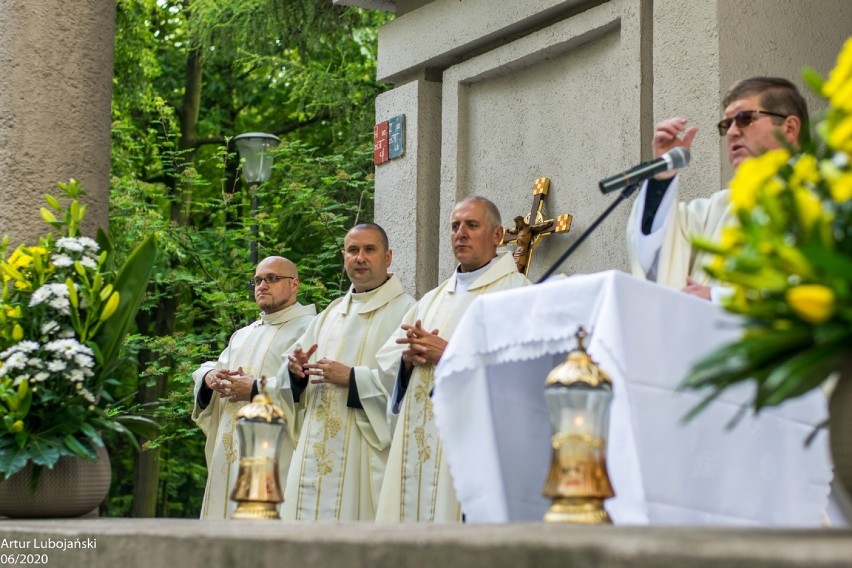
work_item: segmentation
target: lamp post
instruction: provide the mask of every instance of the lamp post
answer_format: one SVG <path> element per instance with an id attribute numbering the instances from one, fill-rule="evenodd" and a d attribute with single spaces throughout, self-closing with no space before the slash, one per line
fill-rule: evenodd
<path id="1" fill-rule="evenodd" d="M 585 350 L 584 344 L 587 334 L 581 326 L 576 333 L 578 348 L 569 353 L 565 361 L 553 369 L 546 379 L 545 394 L 553 428 L 552 445 L 553 451 L 551 465 L 543 495 L 553 501 L 544 518 L 545 522 L 588 524 L 610 524 L 611 520 L 603 505 L 605 500 L 614 496 L 606 465 L 606 456 L 610 408 L 613 393 L 611 380 L 595 363 Z"/>
<path id="2" fill-rule="evenodd" d="M 258 199 L 256 193 L 256 189 L 258 185 L 267 181 L 270 177 L 273 160 L 272 155 L 266 150 L 276 147 L 280 142 L 279 138 L 271 134 L 256 132 L 251 132 L 238 135 L 233 140 L 236 145 L 243 163 L 242 168 L 242 174 L 245 181 L 249 186 L 252 200 L 251 205 L 253 223 L 252 227 L 251 258 L 252 266 L 256 266 L 258 261 L 257 253 L 258 227 L 257 223 Z"/>

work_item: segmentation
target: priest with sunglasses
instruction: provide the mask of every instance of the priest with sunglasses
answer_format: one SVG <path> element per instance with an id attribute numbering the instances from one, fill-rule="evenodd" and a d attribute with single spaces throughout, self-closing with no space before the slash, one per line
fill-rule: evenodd
<path id="1" fill-rule="evenodd" d="M 670 170 L 645 183 L 636 199 L 627 225 L 628 249 L 633 274 L 717 303 L 725 293 L 724 288 L 714 286 L 702 268 L 710 259 L 705 254 L 694 249 L 691 243 L 693 237 L 701 235 L 718 241 L 724 228 L 732 217 L 728 189 L 717 191 L 708 197 L 677 203 L 679 176 L 676 170 Z M 785 79 L 772 77 L 753 77 L 736 82 L 728 91 L 723 99 L 724 117 L 717 125 L 719 133 L 726 141 L 728 158 L 735 170 L 746 159 L 776 148 L 789 147 L 796 149 L 804 142 L 807 135 L 808 112 L 805 100 L 795 86 Z M 663 120 L 656 126 L 653 139 L 654 156 L 659 157 L 677 147 L 690 148 L 698 129 L 679 116 Z"/>

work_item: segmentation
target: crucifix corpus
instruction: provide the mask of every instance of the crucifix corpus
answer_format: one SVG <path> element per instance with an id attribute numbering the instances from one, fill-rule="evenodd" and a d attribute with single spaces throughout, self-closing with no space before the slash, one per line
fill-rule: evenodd
<path id="1" fill-rule="evenodd" d="M 530 213 L 526 217 L 518 216 L 514 218 L 515 226 L 505 230 L 503 244 L 515 244 L 516 248 L 513 254 L 518 271 L 528 275 L 532 252 L 540 243 L 542 238 L 549 235 L 570 231 L 572 220 L 571 214 L 563 214 L 554 219 L 545 219 L 542 213 L 545 198 L 549 190 L 550 178 L 543 177 L 535 180 L 533 191 L 533 200 Z"/>

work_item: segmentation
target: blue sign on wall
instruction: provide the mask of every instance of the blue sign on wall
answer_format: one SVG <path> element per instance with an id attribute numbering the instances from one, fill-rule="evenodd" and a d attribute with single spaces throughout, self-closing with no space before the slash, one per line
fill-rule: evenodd
<path id="1" fill-rule="evenodd" d="M 388 120 L 388 137 L 389 159 L 392 160 L 403 156 L 405 152 L 405 115 L 398 115 Z"/>

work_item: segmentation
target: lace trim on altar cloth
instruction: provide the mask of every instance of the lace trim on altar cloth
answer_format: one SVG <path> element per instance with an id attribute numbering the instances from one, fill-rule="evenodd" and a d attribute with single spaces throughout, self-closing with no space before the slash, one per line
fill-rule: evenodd
<path id="1" fill-rule="evenodd" d="M 530 297 L 528 287 L 492 293 L 477 299 L 469 308 L 453 335 L 453 349 L 447 352 L 438 365 L 437 375 L 446 376 L 484 366 L 535 359 L 542 356 L 565 353 L 576 347 L 575 335 L 577 328 L 573 322 L 581 323 L 594 334 L 592 325 L 609 294 L 602 293 L 602 288 L 615 286 L 621 279 L 632 279 L 630 275 L 617 271 L 609 271 L 601 273 L 571 276 L 571 281 L 580 292 L 570 298 L 554 298 L 555 289 L 565 286 L 566 278 L 557 278 L 536 286 L 540 293 Z M 521 296 L 528 303 L 520 305 Z M 508 327 L 505 322 L 514 322 Z"/>

